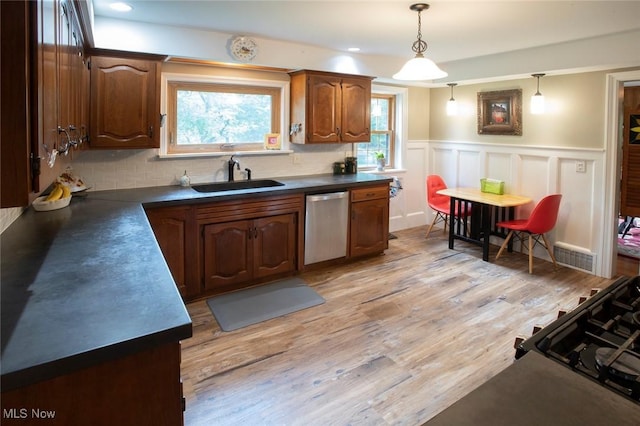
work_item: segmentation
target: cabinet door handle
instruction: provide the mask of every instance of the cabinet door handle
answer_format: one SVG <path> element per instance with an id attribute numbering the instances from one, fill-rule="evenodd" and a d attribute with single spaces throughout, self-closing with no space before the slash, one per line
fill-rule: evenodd
<path id="1" fill-rule="evenodd" d="M 151 126 L 153 125 L 149 126 L 149 137 L 152 138 L 153 138 L 153 126 Z"/>
<path id="2" fill-rule="evenodd" d="M 340 128 L 338 127 L 337 126 L 336 131 L 337 135 L 340 137 L 341 135 Z"/>
<path id="3" fill-rule="evenodd" d="M 254 239 L 257 239 L 258 237 L 258 231 L 256 227 L 253 228 L 254 232 Z"/>

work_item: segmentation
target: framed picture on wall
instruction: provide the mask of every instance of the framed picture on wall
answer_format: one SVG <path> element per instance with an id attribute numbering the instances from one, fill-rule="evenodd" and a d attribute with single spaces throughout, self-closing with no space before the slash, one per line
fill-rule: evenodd
<path id="1" fill-rule="evenodd" d="M 486 135 L 522 135 L 522 89 L 485 92 L 478 92 L 477 97 L 478 121 L 478 134 Z"/>

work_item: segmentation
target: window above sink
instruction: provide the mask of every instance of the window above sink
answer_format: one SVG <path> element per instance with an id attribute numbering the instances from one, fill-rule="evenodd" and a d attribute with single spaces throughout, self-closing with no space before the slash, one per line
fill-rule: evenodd
<path id="1" fill-rule="evenodd" d="M 288 81 L 255 79 L 193 74 L 181 74 L 168 72 L 162 74 L 162 89 L 163 99 L 162 112 L 165 117 L 161 139 L 160 157 L 176 157 L 229 154 L 238 153 L 289 153 L 287 139 L 283 136 L 281 150 L 266 150 L 264 141 L 267 134 L 281 134 L 286 127 L 284 122 L 285 100 L 288 100 Z"/>

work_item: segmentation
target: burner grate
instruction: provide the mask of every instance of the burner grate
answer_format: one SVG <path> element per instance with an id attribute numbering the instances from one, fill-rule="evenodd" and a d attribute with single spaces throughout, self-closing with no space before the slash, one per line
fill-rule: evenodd
<path id="1" fill-rule="evenodd" d="M 519 348 L 521 352 L 531 349 L 541 352 L 548 357 L 597 382 L 610 389 L 640 403 L 640 325 L 638 320 L 640 316 L 640 276 L 604 290 L 597 295 L 580 305 L 577 309 L 561 318 L 537 333 L 530 339 L 533 343 L 526 341 Z"/>

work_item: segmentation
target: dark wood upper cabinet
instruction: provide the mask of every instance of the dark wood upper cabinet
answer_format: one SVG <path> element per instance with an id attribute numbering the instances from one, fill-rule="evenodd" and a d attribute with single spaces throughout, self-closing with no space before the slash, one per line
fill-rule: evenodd
<path id="1" fill-rule="evenodd" d="M 31 137 L 29 114 L 31 103 L 29 87 L 32 74 L 32 59 L 29 54 L 28 44 L 31 39 L 30 7 L 29 2 L 15 2 L 1 1 L 0 6 L 0 24 L 1 46 L 0 54 L 1 74 L 1 98 L 2 119 L 0 123 L 1 147 L 1 207 L 28 206 L 31 183 L 30 170 L 28 162 L 30 150 L 29 141 Z"/>
<path id="2" fill-rule="evenodd" d="M 343 143 L 370 142 L 370 119 L 371 85 L 372 77 L 338 74 L 324 72 L 303 70 L 290 73 L 291 79 L 291 142 L 298 143 Z"/>
<path id="3" fill-rule="evenodd" d="M 93 51 L 91 62 L 91 129 L 90 144 L 91 148 L 121 149 L 126 148 L 159 148 L 160 120 L 160 70 L 162 57 L 151 55 L 142 55 L 104 56 L 104 52 Z"/>
<path id="4" fill-rule="evenodd" d="M 53 0 L 49 1 L 0 1 L 2 42 L 2 113 L 1 166 L 2 176 L 1 191 L 1 208 L 26 206 L 60 174 L 70 163 L 74 153 L 86 139 L 88 128 L 88 69 L 85 56 L 87 35 L 81 30 L 87 18 L 86 1 Z M 55 162 L 51 161 L 54 150 L 59 153 L 55 158 Z"/>

